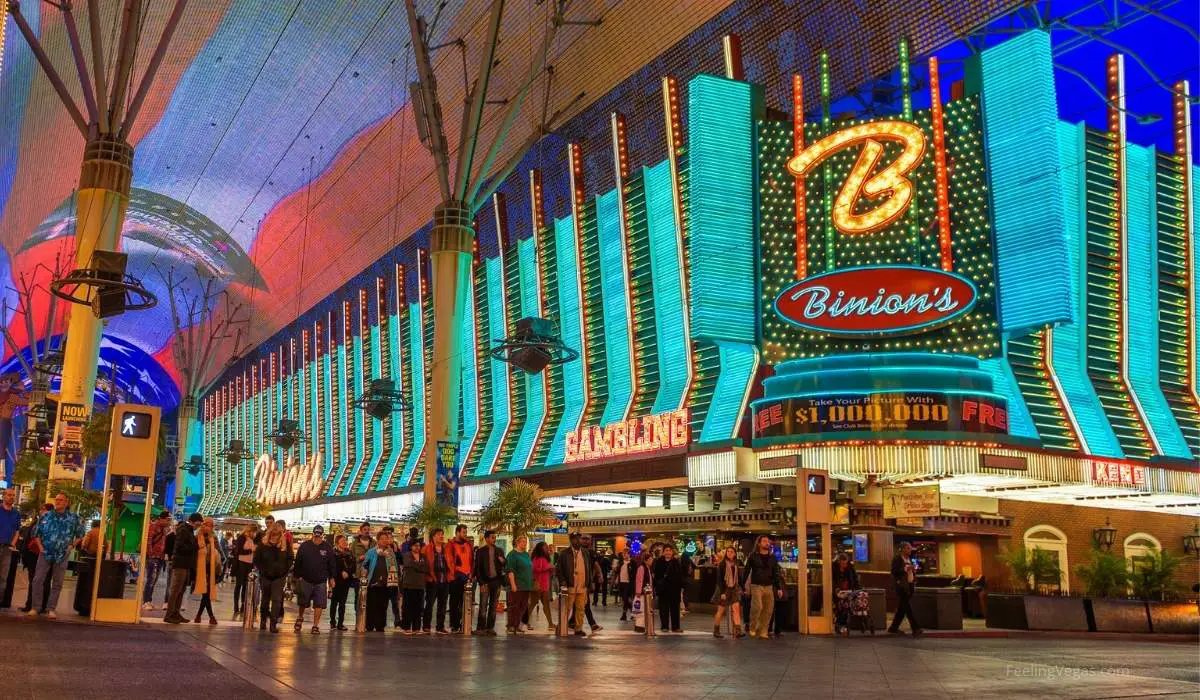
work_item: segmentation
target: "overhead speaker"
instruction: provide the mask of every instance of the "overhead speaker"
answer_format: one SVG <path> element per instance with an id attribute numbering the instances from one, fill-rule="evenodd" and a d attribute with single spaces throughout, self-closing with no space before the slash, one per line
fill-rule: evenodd
<path id="1" fill-rule="evenodd" d="M 529 374 L 538 374 L 548 366 L 552 359 L 551 354 L 541 347 L 537 346 L 529 346 L 515 350 L 510 353 L 509 359 L 512 364 Z"/>
<path id="2" fill-rule="evenodd" d="M 93 313 L 99 318 L 106 318 L 122 314 L 126 307 L 126 289 L 121 284 L 124 280 L 128 257 L 125 253 L 98 250 L 93 253 L 92 268 L 97 279 L 114 284 L 99 286 L 91 301 Z"/>
<path id="3" fill-rule="evenodd" d="M 382 420 L 390 416 L 393 410 L 391 402 L 379 400 L 381 401 L 374 401 L 368 404 L 367 409 L 368 414 L 377 419 Z"/>

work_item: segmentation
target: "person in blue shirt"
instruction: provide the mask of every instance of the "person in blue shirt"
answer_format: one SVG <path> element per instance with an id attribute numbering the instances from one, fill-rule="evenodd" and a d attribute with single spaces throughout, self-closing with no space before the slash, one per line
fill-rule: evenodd
<path id="1" fill-rule="evenodd" d="M 16 546 L 21 525 L 21 514 L 15 503 L 16 494 L 14 489 L 5 489 L 0 507 L 0 601 L 4 600 L 10 565 L 13 559 L 12 555 Z"/>
<path id="2" fill-rule="evenodd" d="M 34 606 L 26 615 L 35 617 L 43 604 L 43 585 L 48 575 L 51 579 L 51 590 L 46 608 L 49 619 L 56 619 L 56 609 L 67 567 L 68 556 L 71 548 L 77 545 L 84 534 L 84 526 L 78 515 L 67 510 L 69 503 L 68 497 L 61 492 L 54 497 L 54 509 L 42 515 L 34 533 L 41 543 L 41 549 L 33 582 Z"/>

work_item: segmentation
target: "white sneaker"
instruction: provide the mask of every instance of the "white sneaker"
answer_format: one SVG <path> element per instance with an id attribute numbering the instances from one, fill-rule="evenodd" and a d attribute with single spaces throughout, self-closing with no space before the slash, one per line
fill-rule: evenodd
<path id="1" fill-rule="evenodd" d="M 154 610 L 154 606 L 153 603 L 144 603 L 142 606 L 142 610 L 145 611 L 150 611 Z"/>
<path id="2" fill-rule="evenodd" d="M 48 619 L 54 620 L 57 619 L 57 615 L 55 611 L 49 611 L 47 614 Z"/>

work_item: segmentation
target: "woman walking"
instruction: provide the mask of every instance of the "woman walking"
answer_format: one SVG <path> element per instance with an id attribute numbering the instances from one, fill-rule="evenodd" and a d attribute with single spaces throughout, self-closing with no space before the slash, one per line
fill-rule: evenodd
<path id="1" fill-rule="evenodd" d="M 193 621 L 199 623 L 203 613 L 207 612 L 210 625 L 216 625 L 217 621 L 212 606 L 212 600 L 217 597 L 217 583 L 221 570 L 222 564 L 218 538 L 214 532 L 214 521 L 210 516 L 203 520 L 200 530 L 197 534 L 197 547 L 196 574 L 193 580 L 192 593 L 201 595 L 201 602 Z"/>
<path id="2" fill-rule="evenodd" d="M 551 582 L 551 574 L 553 567 L 547 545 L 543 542 L 539 542 L 534 548 L 531 558 L 533 574 L 533 590 L 530 597 L 530 606 L 528 612 L 529 625 L 531 629 L 535 621 L 535 613 L 539 605 L 546 618 L 549 631 L 555 631 L 555 625 L 552 618 L 550 598 Z"/>
<path id="3" fill-rule="evenodd" d="M 717 565 L 718 576 L 716 589 L 712 601 L 717 607 L 714 619 L 714 637 L 722 638 L 720 627 L 723 616 L 729 611 L 734 627 L 733 636 L 738 639 L 744 636 L 741 625 L 741 613 L 739 576 L 735 548 L 731 546 L 725 549 L 724 554 Z"/>
<path id="4" fill-rule="evenodd" d="M 651 619 L 650 598 L 644 595 L 647 587 L 651 586 L 652 578 L 651 568 L 654 562 L 653 552 L 648 547 L 643 553 L 640 561 L 634 560 L 634 565 L 632 570 L 631 577 L 634 581 L 634 596 L 640 599 L 640 604 L 632 612 L 635 633 L 645 633 L 647 624 L 653 624 Z"/>
<path id="5" fill-rule="evenodd" d="M 409 636 L 421 633 L 421 629 L 426 578 L 429 571 L 429 565 L 424 556 L 424 542 L 417 538 L 403 555 L 403 567 L 402 578 L 403 586 L 401 627 L 403 634 Z"/>
<path id="6" fill-rule="evenodd" d="M 619 621 L 626 622 L 632 605 L 633 589 L 633 573 L 635 567 L 628 550 L 623 550 L 617 558 L 615 579 L 622 603 L 622 615 Z"/>
<path id="7" fill-rule="evenodd" d="M 269 529 L 254 553 L 254 564 L 259 570 L 262 577 L 262 587 L 263 593 L 260 612 L 260 630 L 265 630 L 270 621 L 270 630 L 273 634 L 278 632 L 277 622 L 282 617 L 284 582 L 288 573 L 290 560 L 285 549 L 286 545 L 282 527 L 278 524 L 273 524 Z"/>
<path id="8" fill-rule="evenodd" d="M 254 554 L 256 547 L 256 542 L 259 538 L 258 525 L 252 524 L 244 529 L 235 540 L 232 549 L 232 557 L 233 574 L 235 581 L 234 594 L 234 620 L 245 615 L 244 600 L 249 575 L 253 568 Z"/>
<path id="9" fill-rule="evenodd" d="M 520 634 L 522 618 L 527 609 L 528 601 L 533 589 L 533 568 L 528 550 L 528 538 L 524 535 L 519 535 L 514 542 L 514 550 L 506 559 L 505 568 L 506 578 L 509 585 L 507 617 L 507 633 L 514 635 Z"/>
<path id="10" fill-rule="evenodd" d="M 346 604 L 348 593 L 353 582 L 357 580 L 357 566 L 355 558 L 344 535 L 337 535 L 335 539 L 335 576 L 332 594 L 332 609 L 330 615 L 330 630 L 347 631 L 344 623 Z"/>
<path id="11" fill-rule="evenodd" d="M 366 630 L 383 632 L 386 627 L 388 605 L 396 594 L 400 581 L 400 569 L 392 546 L 392 532 L 385 528 L 380 534 L 375 547 L 367 552 L 364 558 L 364 566 L 367 572 L 367 583 Z"/>

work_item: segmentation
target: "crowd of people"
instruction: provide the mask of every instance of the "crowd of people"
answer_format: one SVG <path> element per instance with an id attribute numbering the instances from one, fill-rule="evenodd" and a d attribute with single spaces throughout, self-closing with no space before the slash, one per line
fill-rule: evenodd
<path id="1" fill-rule="evenodd" d="M 257 592 L 259 629 L 278 633 L 284 616 L 284 597 L 290 592 L 296 603 L 293 631 L 319 634 L 325 609 L 329 608 L 328 629 L 347 632 L 346 610 L 350 597 L 366 631 L 379 632 L 387 628 L 389 608 L 393 624 L 406 635 L 470 633 L 494 637 L 502 596 L 506 605 L 505 629 L 510 636 L 524 634 L 543 616 L 548 630 L 557 630 L 552 602 L 556 591 L 567 630 L 581 637 L 601 631 L 592 607 L 606 603 L 611 589 L 619 598 L 622 622 L 632 622 L 634 631 L 644 634 L 657 607 L 659 632 L 680 633 L 692 563 L 669 543 L 644 548 L 636 557 L 627 548 L 612 556 L 594 550 L 589 536 L 571 533 L 568 547 L 555 551 L 540 541 L 530 550 L 528 536 L 516 536 L 508 553 L 498 546 L 495 531 L 485 531 L 479 547 L 461 523 L 449 539 L 441 528 L 432 530 L 428 544 L 413 527 L 398 541 L 393 526 L 383 526 L 376 535 L 366 521 L 353 534 L 335 534 L 331 543 L 319 524 L 300 546 L 284 521 L 267 516 L 264 527 L 252 523 L 236 535 L 217 533 L 213 519 L 195 513 L 177 524 L 163 511 L 148 525 L 142 609 L 154 610 L 157 582 L 167 573 L 163 596 L 164 623 L 218 623 L 213 606 L 227 577 L 232 577 L 234 619 L 245 619 L 247 594 Z M 22 612 L 54 619 L 71 549 L 77 546 L 94 557 L 101 533 L 97 522 L 88 533 L 62 492 L 24 527 L 11 488 L 0 501 L 0 599 L 4 598 L 10 560 L 19 560 L 29 573 L 29 593 Z M 774 606 L 784 593 L 781 568 L 767 536 L 761 536 L 743 559 L 732 546 L 718 554 L 712 634 L 720 639 L 726 615 L 734 637 L 767 638 L 780 627 Z M 903 549 L 898 551 L 892 571 L 901 605 L 889 631 L 896 631 L 907 616 L 915 636 L 921 633 L 911 614 L 912 567 Z M 857 574 L 844 555 L 834 565 L 835 593 L 858 590 Z M 199 606 L 190 620 L 182 613 L 186 592 L 199 597 Z M 476 601 L 467 591 L 477 591 L 477 620 L 464 619 Z M 845 609 L 839 606 L 836 625 L 846 625 Z"/>

